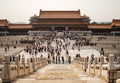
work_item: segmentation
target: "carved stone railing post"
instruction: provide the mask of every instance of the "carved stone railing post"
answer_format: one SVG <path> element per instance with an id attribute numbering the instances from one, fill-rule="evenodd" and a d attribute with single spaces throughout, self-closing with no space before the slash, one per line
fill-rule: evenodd
<path id="1" fill-rule="evenodd" d="M 87 58 L 84 58 L 84 71 L 86 72 L 88 67 Z"/>
<path id="2" fill-rule="evenodd" d="M 114 60 L 114 56 L 115 55 L 111 54 L 109 56 L 108 69 L 109 70 L 115 70 Z"/>
<path id="3" fill-rule="evenodd" d="M 101 56 L 100 59 L 100 77 L 102 74 L 102 66 L 104 63 L 104 56 Z"/>
<path id="4" fill-rule="evenodd" d="M 35 62 L 36 61 L 35 58 L 32 58 L 32 68 L 34 72 L 36 71 L 36 67 Z"/>
<path id="5" fill-rule="evenodd" d="M 109 56 L 108 69 L 108 82 L 111 83 L 115 83 L 117 78 L 117 73 L 114 62 L 114 54 L 110 54 Z"/>
<path id="6" fill-rule="evenodd" d="M 91 71 L 91 67 L 92 59 L 89 59 L 89 64 L 88 62 L 89 66 L 88 69 L 89 67 L 89 73 L 91 73 L 90 69 Z"/>
<path id="7" fill-rule="evenodd" d="M 19 78 L 19 63 L 20 65 L 19 61 L 19 57 L 17 55 L 15 58 L 15 63 L 17 66 L 17 72 Z"/>
<path id="8" fill-rule="evenodd" d="M 97 58 L 94 58 L 94 73 L 95 75 L 95 71 L 97 62 Z"/>
<path id="9" fill-rule="evenodd" d="M 30 61 L 28 57 L 27 62 L 25 65 L 25 75 L 29 75 L 30 73 Z"/>
<path id="10" fill-rule="evenodd" d="M 22 63 L 24 67 L 24 76 L 25 74 L 25 58 L 23 56 L 22 61 Z"/>
<path id="11" fill-rule="evenodd" d="M 5 62 L 4 67 L 2 71 L 2 78 L 3 82 L 11 82 L 12 80 L 10 78 L 11 74 L 10 76 L 11 72 L 10 63 L 10 56 L 5 56 Z"/>

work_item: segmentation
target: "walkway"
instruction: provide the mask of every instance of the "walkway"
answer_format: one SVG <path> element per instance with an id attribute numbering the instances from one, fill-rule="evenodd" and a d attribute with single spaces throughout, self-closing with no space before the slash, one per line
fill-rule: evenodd
<path id="1" fill-rule="evenodd" d="M 74 63 L 72 64 L 50 64 L 46 66 L 41 69 L 40 69 L 36 72 L 33 74 L 29 76 L 27 76 L 24 78 L 19 79 L 13 83 L 28 83 L 26 82 L 33 83 L 96 83 L 94 82 L 101 83 L 106 83 L 105 81 L 99 78 L 92 76 L 89 75 L 80 69 L 80 67 Z"/>

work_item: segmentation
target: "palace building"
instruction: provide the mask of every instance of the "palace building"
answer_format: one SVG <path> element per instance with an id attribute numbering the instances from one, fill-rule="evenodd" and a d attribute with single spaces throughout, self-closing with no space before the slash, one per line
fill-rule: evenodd
<path id="1" fill-rule="evenodd" d="M 83 31 L 87 29 L 87 26 L 89 23 L 90 22 L 89 17 L 85 16 L 81 16 L 80 11 L 81 10 L 75 11 L 44 11 L 40 10 L 40 12 L 39 16 L 35 16 L 31 17 L 31 21 L 30 19 L 32 25 L 35 31 L 36 30 L 55 30 L 59 31 L 68 30 L 78 30 Z"/>
<path id="2" fill-rule="evenodd" d="M 80 10 L 74 11 L 46 11 L 40 10 L 40 12 L 38 16 L 34 15 L 35 16 L 30 17 L 30 23 L 28 24 L 13 24 L 9 23 L 7 19 L 1 19 L 0 22 L 0 35 L 27 35 L 28 33 L 32 33 L 32 32 L 36 33 L 40 33 L 41 31 L 45 32 L 46 31 L 52 31 L 61 32 L 63 31 L 76 32 L 74 33 L 78 32 L 85 35 L 86 34 L 88 33 L 94 35 L 120 35 L 120 19 L 113 19 L 113 21 L 109 24 L 98 24 L 94 23 L 92 24 L 90 23 L 90 19 L 89 17 L 85 15 L 81 15 L 81 11 Z"/>

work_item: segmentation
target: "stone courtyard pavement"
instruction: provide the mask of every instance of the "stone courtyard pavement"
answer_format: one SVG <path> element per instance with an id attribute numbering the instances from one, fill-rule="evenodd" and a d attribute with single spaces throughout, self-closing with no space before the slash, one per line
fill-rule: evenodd
<path id="1" fill-rule="evenodd" d="M 3 58 L 5 57 L 3 56 L 9 55 L 10 56 L 14 56 L 18 54 L 22 51 L 23 51 L 24 48 L 22 47 L 18 47 L 16 48 L 10 47 L 8 51 L 6 52 L 5 53 L 5 48 L 0 47 L 0 57 Z"/>

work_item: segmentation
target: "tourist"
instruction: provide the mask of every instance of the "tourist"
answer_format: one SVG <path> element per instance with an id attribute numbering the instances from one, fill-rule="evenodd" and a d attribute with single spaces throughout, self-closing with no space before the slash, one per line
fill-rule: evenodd
<path id="1" fill-rule="evenodd" d="M 76 57 L 81 57 L 80 54 L 76 54 Z"/>
<path id="2" fill-rule="evenodd" d="M 15 62 L 15 56 L 13 56 L 13 62 Z"/>
<path id="3" fill-rule="evenodd" d="M 18 58 L 19 56 L 19 60 L 20 62 L 21 55 L 19 53 Z"/>
<path id="4" fill-rule="evenodd" d="M 5 46 L 5 52 L 7 52 L 7 48 Z"/>
<path id="5" fill-rule="evenodd" d="M 62 55 L 62 62 L 64 65 L 64 57 Z"/>
<path id="6" fill-rule="evenodd" d="M 78 51 L 80 51 L 80 46 L 78 46 Z"/>
<path id="7" fill-rule="evenodd" d="M 14 49 L 16 49 L 16 46 L 14 46 Z"/>
<path id="8" fill-rule="evenodd" d="M 9 51 L 9 45 L 7 43 L 7 48 Z"/>
<path id="9" fill-rule="evenodd" d="M 87 56 L 85 59 L 84 70 L 86 72 L 88 67 Z"/>
<path id="10" fill-rule="evenodd" d="M 92 62 L 93 64 L 94 58 L 94 54 L 91 55 Z"/>
<path id="11" fill-rule="evenodd" d="M 104 50 L 105 49 L 101 48 L 100 53 L 100 55 L 104 55 Z"/>
<path id="12" fill-rule="evenodd" d="M 71 56 L 69 56 L 68 59 L 69 64 L 71 64 Z"/>
<path id="13" fill-rule="evenodd" d="M 1 42 L 1 47 L 3 47 L 3 44 Z"/>
<path id="14" fill-rule="evenodd" d="M 72 46 L 72 50 L 74 50 L 74 43 Z"/>
<path id="15" fill-rule="evenodd" d="M 106 56 L 106 61 L 109 62 L 109 58 L 107 57 Z"/>
<path id="16" fill-rule="evenodd" d="M 55 56 L 53 54 L 52 58 L 53 56 L 53 63 L 55 63 Z"/>
<path id="17" fill-rule="evenodd" d="M 40 57 L 42 58 L 43 57 L 42 53 Z"/>
<path id="18" fill-rule="evenodd" d="M 46 47 L 45 45 L 44 49 L 45 53 L 47 51 Z"/>
<path id="19" fill-rule="evenodd" d="M 89 56 L 86 57 L 88 63 L 89 60 Z"/>
<path id="20" fill-rule="evenodd" d="M 31 56 L 30 60 L 31 64 L 33 62 L 32 58 Z"/>
<path id="21" fill-rule="evenodd" d="M 36 49 L 35 51 L 35 56 L 36 56 L 38 52 L 37 51 Z"/>
<path id="22" fill-rule="evenodd" d="M 50 58 L 50 54 L 48 54 L 48 64 L 50 64 L 51 63 Z"/>
<path id="23" fill-rule="evenodd" d="M 115 48 L 116 48 L 116 44 L 112 44 L 112 47 Z"/>
<path id="24" fill-rule="evenodd" d="M 56 63 L 57 65 L 58 58 L 56 54 Z"/>
<path id="25" fill-rule="evenodd" d="M 10 56 L 10 62 L 12 62 L 12 56 Z"/>
<path id="26" fill-rule="evenodd" d="M 16 39 L 16 43 L 17 45 L 17 41 Z"/>
<path id="27" fill-rule="evenodd" d="M 67 49 L 66 52 L 67 56 L 69 53 Z"/>

